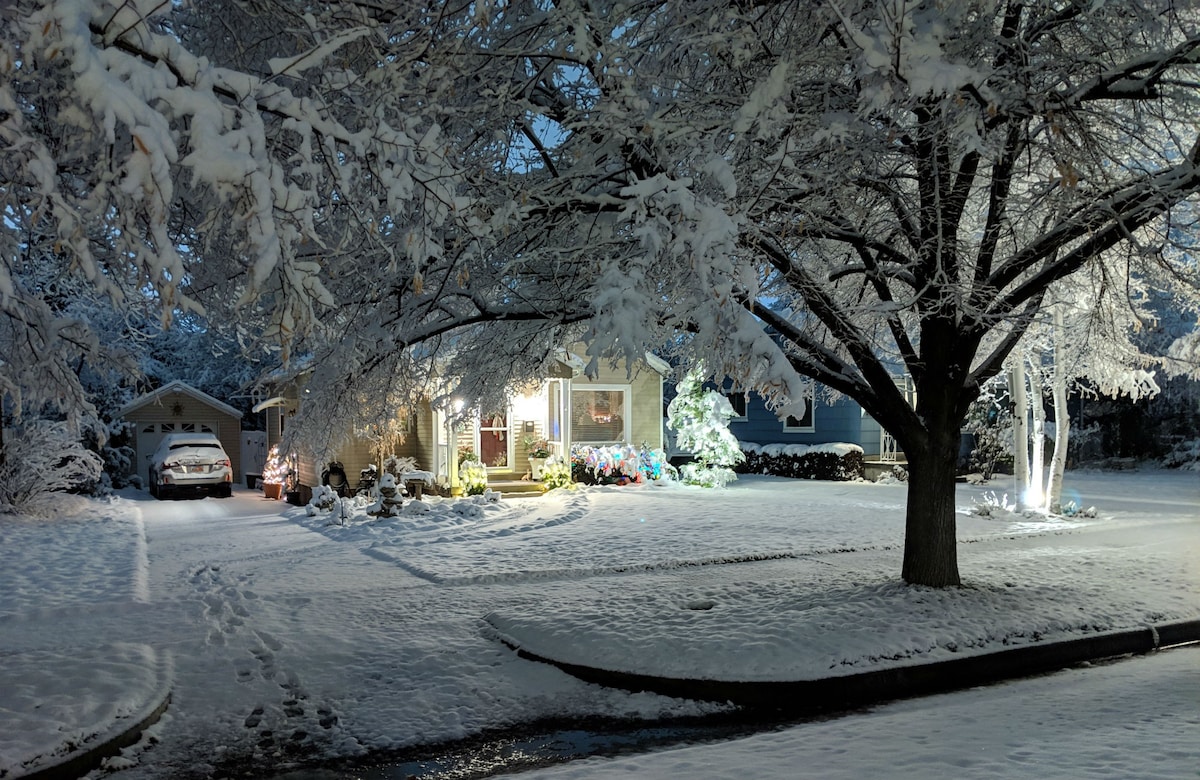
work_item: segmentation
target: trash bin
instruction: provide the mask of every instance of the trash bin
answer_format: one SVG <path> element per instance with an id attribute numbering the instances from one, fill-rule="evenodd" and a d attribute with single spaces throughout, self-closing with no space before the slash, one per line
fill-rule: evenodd
<path id="1" fill-rule="evenodd" d="M 258 482 L 261 478 L 261 474 L 254 474 L 248 473 L 244 475 L 247 488 L 252 490 L 256 488 Z"/>

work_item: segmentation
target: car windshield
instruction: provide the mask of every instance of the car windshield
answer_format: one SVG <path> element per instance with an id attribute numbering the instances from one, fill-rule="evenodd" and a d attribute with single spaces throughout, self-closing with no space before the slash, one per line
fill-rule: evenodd
<path id="1" fill-rule="evenodd" d="M 220 447 L 217 443 L 205 442 L 190 442 L 186 443 L 172 444 L 169 449 L 174 450 L 184 448 L 206 448 L 219 449 Z"/>

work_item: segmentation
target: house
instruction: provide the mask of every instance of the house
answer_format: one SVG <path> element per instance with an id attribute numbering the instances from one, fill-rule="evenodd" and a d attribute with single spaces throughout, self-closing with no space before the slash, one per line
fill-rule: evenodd
<path id="1" fill-rule="evenodd" d="M 506 409 L 478 410 L 465 416 L 466 422 L 451 425 L 449 410 L 435 408 L 423 401 L 401 421 L 405 439 L 388 454 L 415 459 L 419 469 L 433 473 L 441 486 L 452 490 L 457 484 L 457 463 L 468 450 L 487 467 L 489 483 L 518 482 L 529 473 L 528 442 L 545 439 L 554 455 L 567 454 L 573 445 L 644 444 L 653 449 L 662 448 L 663 377 L 671 371 L 666 363 L 648 353 L 628 374 L 623 367 L 611 368 L 603 364 L 593 378 L 584 373 L 585 361 L 578 352 L 562 351 L 549 375 L 530 393 L 510 398 Z M 352 488 L 362 470 L 380 459 L 374 442 L 366 436 L 354 435 L 335 453 L 294 452 L 291 456 L 305 502 L 306 489 L 322 483 L 322 473 L 330 461 L 341 461 Z M 278 443 L 301 402 L 302 387 L 292 384 L 279 395 L 256 405 L 255 411 L 266 411 L 268 447 Z"/>
<path id="2" fill-rule="evenodd" d="M 135 432 L 133 443 L 136 455 L 137 474 L 149 482 L 149 458 L 167 433 L 214 433 L 230 458 L 234 475 L 241 475 L 241 411 L 181 381 L 173 381 L 128 403 L 117 412 L 117 417 L 133 424 Z"/>
<path id="3" fill-rule="evenodd" d="M 807 445 L 837 443 L 855 444 L 862 448 L 865 460 L 893 461 L 900 457 L 893 440 L 871 416 L 867 414 L 857 402 L 844 396 L 831 400 L 825 397 L 819 388 L 811 388 L 805 402 L 805 414 L 799 418 L 790 415 L 781 421 L 767 406 L 763 398 L 754 392 L 724 392 L 734 409 L 735 417 L 730 420 L 729 429 L 739 441 L 761 444 L 802 444 Z"/>
<path id="4" fill-rule="evenodd" d="M 844 395 L 830 401 L 815 384 L 806 400 L 806 410 L 803 418 L 787 417 L 781 421 L 757 393 L 724 391 L 736 414 L 729 424 L 730 431 L 739 441 L 760 444 L 802 444 L 806 445 L 840 443 L 855 444 L 862 448 L 868 479 L 888 470 L 895 464 L 906 464 L 905 455 L 891 435 L 854 400 Z M 897 385 L 910 403 L 915 406 L 915 390 L 909 376 L 896 376 Z M 959 458 L 961 467 L 968 461 L 973 444 L 971 435 L 964 432 L 961 437 Z"/>

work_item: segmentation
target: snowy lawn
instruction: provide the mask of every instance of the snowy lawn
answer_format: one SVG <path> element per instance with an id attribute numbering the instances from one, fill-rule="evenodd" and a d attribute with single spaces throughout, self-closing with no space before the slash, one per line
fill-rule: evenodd
<path id="1" fill-rule="evenodd" d="M 902 485 L 804 482 L 749 476 L 720 491 L 674 485 L 589 488 L 494 503 L 471 499 L 409 502 L 397 518 L 315 516 L 244 490 L 228 501 L 152 502 L 139 493 L 96 503 L 69 499 L 56 519 L 0 518 L 0 658 L 0 690 L 20 692 L 0 702 L 0 773 L 50 763 L 55 751 L 101 733 L 164 691 L 153 670 L 169 668 L 173 702 L 152 737 L 111 764 L 128 777 L 209 776 L 234 766 L 276 767 L 314 756 L 343 756 L 467 736 L 485 729 L 554 716 L 654 717 L 712 711 L 715 706 L 603 689 L 516 656 L 498 638 L 555 659 L 644 674 L 736 680 L 794 680 L 831 676 L 1200 616 L 1200 486 L 1195 472 L 1070 473 L 1067 484 L 1097 516 L 1068 519 L 971 514 L 971 505 L 1005 486 L 959 487 L 959 554 L 965 587 L 951 590 L 904 587 L 899 581 L 905 491 Z"/>

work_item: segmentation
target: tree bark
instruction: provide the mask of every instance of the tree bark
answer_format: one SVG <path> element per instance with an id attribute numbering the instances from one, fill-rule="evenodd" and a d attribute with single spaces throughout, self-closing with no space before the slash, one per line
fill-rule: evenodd
<path id="1" fill-rule="evenodd" d="M 959 434 L 957 426 L 942 425 L 951 429 L 932 433 L 925 451 L 908 454 L 909 471 L 906 528 L 902 577 L 909 584 L 937 587 L 960 586 L 957 556 L 955 506 L 956 474 Z"/>
<path id="2" fill-rule="evenodd" d="M 1045 434 L 1046 413 L 1043 397 L 1043 379 L 1041 371 L 1031 363 L 1028 373 L 1029 381 L 1029 400 L 1032 419 L 1032 437 L 1030 467 L 1030 479 L 1031 495 L 1035 505 L 1034 509 L 1044 510 L 1046 498 L 1046 483 L 1044 461 L 1046 439 Z"/>
<path id="3" fill-rule="evenodd" d="M 1063 321 L 1062 307 L 1056 306 L 1053 313 L 1054 330 L 1053 334 L 1054 356 L 1054 367 L 1052 381 L 1052 395 L 1055 418 L 1054 448 L 1050 464 L 1046 500 L 1046 510 L 1054 514 L 1061 514 L 1062 490 L 1069 436 L 1070 420 L 1067 405 L 1067 380 L 1065 368 Z"/>
<path id="4" fill-rule="evenodd" d="M 1016 354 L 1011 357 L 1010 390 L 1013 407 L 1013 433 L 1015 493 L 1014 498 L 1018 512 L 1025 509 L 1025 498 L 1030 486 L 1029 455 L 1028 407 L 1024 358 L 1022 354 Z"/>

